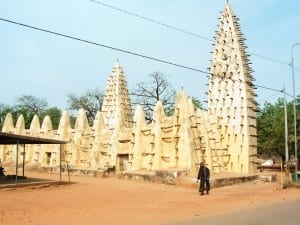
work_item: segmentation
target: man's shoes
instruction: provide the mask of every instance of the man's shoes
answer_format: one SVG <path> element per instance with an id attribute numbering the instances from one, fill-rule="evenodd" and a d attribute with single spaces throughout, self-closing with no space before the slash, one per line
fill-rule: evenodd
<path id="1" fill-rule="evenodd" d="M 209 196 L 209 191 L 207 189 L 207 193 Z"/>
<path id="2" fill-rule="evenodd" d="M 202 191 L 200 195 L 204 195 L 204 193 Z"/>

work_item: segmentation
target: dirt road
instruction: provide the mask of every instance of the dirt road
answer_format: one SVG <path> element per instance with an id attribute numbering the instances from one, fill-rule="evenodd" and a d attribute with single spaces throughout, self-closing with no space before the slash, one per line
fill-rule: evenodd
<path id="1" fill-rule="evenodd" d="M 42 188 L 19 188 L 14 190 L 8 189 L 0 190 L 0 224 L 19 225 L 35 224 L 36 225 L 82 225 L 86 224 L 91 225 L 138 225 L 146 225 L 157 224 L 180 221 L 186 219 L 210 215 L 227 212 L 233 212 L 242 208 L 251 208 L 288 200 L 293 199 L 300 199 L 300 189 L 292 188 L 284 189 L 280 189 L 280 185 L 276 183 L 253 182 L 213 189 L 210 195 L 199 196 L 198 191 L 198 186 L 192 185 L 183 187 L 179 186 L 172 186 L 111 178 L 74 177 L 71 179 L 76 183 L 69 185 L 61 185 Z M 36 175 L 54 179 L 58 179 L 57 175 L 45 174 L 34 174 Z"/>

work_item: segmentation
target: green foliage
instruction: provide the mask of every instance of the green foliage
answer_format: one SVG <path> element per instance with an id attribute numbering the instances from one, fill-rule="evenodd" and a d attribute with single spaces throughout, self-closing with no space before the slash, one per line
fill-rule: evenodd
<path id="1" fill-rule="evenodd" d="M 43 121 L 45 117 L 46 116 L 48 115 L 51 119 L 52 124 L 52 128 L 55 130 L 58 129 L 59 124 L 62 113 L 61 110 L 56 107 L 53 107 L 49 108 L 39 114 L 39 117 L 40 121 Z"/>
<path id="2" fill-rule="evenodd" d="M 59 122 L 61 114 L 61 110 L 55 107 L 50 108 L 46 108 L 48 104 L 45 100 L 37 98 L 38 97 L 32 96 L 27 96 L 25 95 L 18 98 L 17 97 L 16 104 L 12 106 L 1 104 L 0 105 L 0 129 L 2 129 L 5 118 L 8 113 L 11 113 L 13 117 L 14 122 L 16 122 L 19 116 L 22 115 L 24 116 L 25 124 L 25 129 L 29 129 L 32 120 L 34 116 L 34 115 L 38 115 L 41 123 L 46 115 L 49 115 L 51 119 L 52 123 L 53 129 L 57 129 Z"/>
<path id="3" fill-rule="evenodd" d="M 175 104 L 168 106 L 164 108 L 164 109 L 166 116 L 172 116 L 173 115 L 175 110 L 174 105 Z"/>
<path id="4" fill-rule="evenodd" d="M 257 119 L 258 148 L 258 152 L 268 156 L 277 155 L 285 156 L 285 122 L 284 99 L 280 98 L 273 104 L 265 102 L 264 106 L 259 111 Z M 294 155 L 294 145 L 295 141 L 294 132 L 294 122 L 293 105 L 293 101 L 287 103 L 287 114 L 288 136 L 288 141 L 289 156 Z M 297 112 L 299 109 L 299 96 L 297 102 Z M 299 114 L 298 116 L 298 125 L 299 123 Z M 297 131 L 299 135 L 299 126 Z"/>
<path id="5" fill-rule="evenodd" d="M 11 113 L 13 118 L 13 121 L 16 122 L 18 118 L 21 114 L 24 116 L 25 123 L 25 127 L 28 128 L 29 128 L 31 122 L 34 115 L 25 109 L 18 106 L 10 106 L 2 104 L 0 107 L 0 129 L 2 129 L 5 118 L 8 113 Z"/>
<path id="6" fill-rule="evenodd" d="M 192 102 L 194 106 L 194 110 L 196 111 L 198 109 L 203 109 L 203 107 L 201 101 L 195 97 L 192 97 Z"/>
<path id="7" fill-rule="evenodd" d="M 270 103 L 265 103 L 263 108 L 260 112 L 258 116 L 257 123 L 258 141 L 259 151 L 269 156 L 275 153 L 281 153 L 281 156 L 284 151 L 284 124 L 284 120 L 281 119 L 284 118 L 284 111 L 282 106 L 282 102 L 280 102 L 274 105 Z"/>

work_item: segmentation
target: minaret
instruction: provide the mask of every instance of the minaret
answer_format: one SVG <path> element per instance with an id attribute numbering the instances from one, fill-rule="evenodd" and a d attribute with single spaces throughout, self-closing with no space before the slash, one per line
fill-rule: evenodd
<path id="1" fill-rule="evenodd" d="M 123 70 L 118 60 L 117 61 L 108 79 L 106 86 L 105 93 L 102 105 L 102 110 L 106 127 L 113 129 L 119 126 L 132 127 L 133 116 L 129 94 L 127 84 Z"/>
<path id="2" fill-rule="evenodd" d="M 229 160 L 226 164 L 226 170 L 229 172 L 251 172 L 254 168 L 253 161 L 257 151 L 256 120 L 256 107 L 253 79 L 251 74 L 252 70 L 249 66 L 248 56 L 245 50 L 246 48 L 238 22 L 238 18 L 235 16 L 229 3 L 227 2 L 221 16 L 216 38 L 215 39 L 215 47 L 212 61 L 208 97 L 208 106 L 209 114 L 215 117 L 222 136 L 221 144 L 230 156 Z M 222 164 L 220 157 L 219 162 L 215 162 L 216 166 Z"/>

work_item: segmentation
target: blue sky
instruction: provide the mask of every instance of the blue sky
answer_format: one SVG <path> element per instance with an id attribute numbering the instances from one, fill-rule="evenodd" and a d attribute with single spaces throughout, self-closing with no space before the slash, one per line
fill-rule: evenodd
<path id="1" fill-rule="evenodd" d="M 204 74 L 140 58 L 130 55 L 33 30 L 0 21 L 0 52 L 1 56 L 0 65 L 1 86 L 0 91 L 0 103 L 11 105 L 15 103 L 16 98 L 25 95 L 33 95 L 46 100 L 50 106 L 56 106 L 62 109 L 67 107 L 67 94 L 71 93 L 82 94 L 87 90 L 97 88 L 104 91 L 107 79 L 118 57 L 128 80 L 129 89 L 133 89 L 136 83 L 149 80 L 148 75 L 157 71 L 166 74 L 173 87 L 178 91 L 182 86 L 187 94 L 198 98 L 202 101 L 206 100 L 208 77 Z M 100 5 L 88 0 L 25 0 L 1 0 L 0 5 L 0 17 L 18 22 L 126 50 L 169 61 L 205 71 L 209 67 L 213 49 L 212 42 L 170 29 L 123 13 Z M 281 90 L 285 84 L 288 93 L 292 94 L 292 77 L 291 68 L 288 64 L 291 60 L 291 47 L 293 43 L 300 42 L 300 1 L 292 0 L 230 0 L 234 12 L 240 19 L 241 29 L 246 39 L 246 43 L 254 71 L 253 75 L 256 80 L 255 84 Z M 218 20 L 226 2 L 225 0 L 193 0 L 183 1 L 176 0 L 170 1 L 154 0 L 150 1 L 140 0 L 99 0 L 99 1 L 203 36 L 212 39 L 217 29 Z M 258 96 L 257 100 L 261 105 L 265 101 L 273 102 L 282 94 L 259 88 L 257 92 Z M 296 94 L 300 93 L 300 45 L 295 48 L 294 54 L 295 60 Z M 258 57 L 257 54 L 284 62 L 280 63 Z"/>

